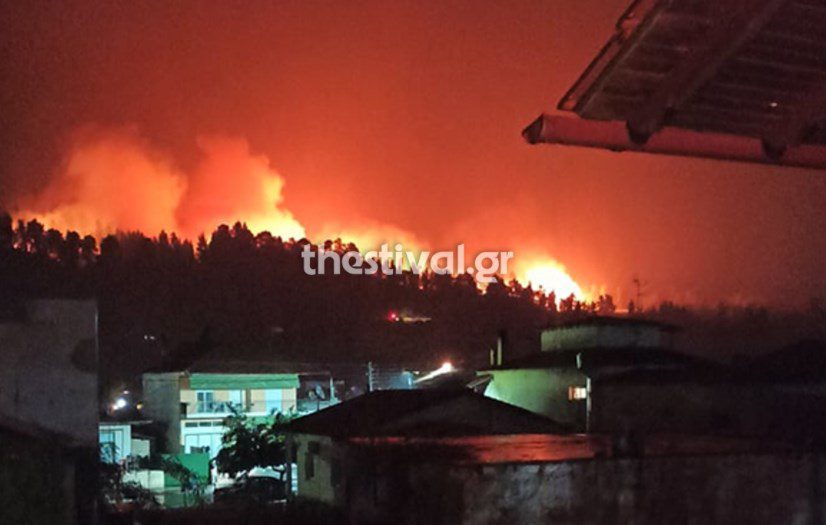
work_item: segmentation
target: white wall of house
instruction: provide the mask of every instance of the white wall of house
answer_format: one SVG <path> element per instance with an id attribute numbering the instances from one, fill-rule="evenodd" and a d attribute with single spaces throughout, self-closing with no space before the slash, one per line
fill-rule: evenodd
<path id="1" fill-rule="evenodd" d="M 484 371 L 493 376 L 483 395 L 493 399 L 517 406 L 552 419 L 560 423 L 571 425 L 575 428 L 584 429 L 586 422 L 586 376 L 573 367 L 569 368 L 523 369 L 507 369 Z"/>
<path id="2" fill-rule="evenodd" d="M 125 472 L 123 478 L 123 482 L 134 482 L 149 490 L 157 491 L 165 488 L 165 478 L 163 470 L 135 470 Z"/>
<path id="3" fill-rule="evenodd" d="M 222 423 L 222 419 L 189 418 L 181 421 L 181 439 L 182 451 L 185 453 L 208 453 L 211 459 L 215 458 L 220 450 L 222 437 L 226 431 L 226 427 Z"/>
<path id="4" fill-rule="evenodd" d="M 221 449 L 223 436 L 226 430 L 222 420 L 232 413 L 230 407 L 237 408 L 249 416 L 267 416 L 277 412 L 288 412 L 296 406 L 297 389 L 245 389 L 223 390 L 202 390 L 180 389 L 180 402 L 186 405 L 186 415 L 180 420 L 180 441 L 181 451 L 185 453 L 207 452 L 212 460 Z"/>
<path id="5" fill-rule="evenodd" d="M 292 438 L 292 446 L 297 459 L 297 468 L 295 472 L 297 479 L 297 495 L 302 498 L 311 499 L 333 505 L 340 504 L 344 489 L 344 478 L 343 455 L 331 437 L 302 434 L 294 434 Z"/>
<path id="6" fill-rule="evenodd" d="M 101 457 L 102 461 L 110 463 L 119 463 L 132 454 L 132 448 L 131 425 L 128 423 L 101 423 L 99 427 L 99 440 L 101 451 Z"/>
<path id="7" fill-rule="evenodd" d="M 151 454 L 151 442 L 149 439 L 135 438 L 133 435 L 131 442 L 131 452 L 132 456 L 137 457 L 149 457 Z"/>

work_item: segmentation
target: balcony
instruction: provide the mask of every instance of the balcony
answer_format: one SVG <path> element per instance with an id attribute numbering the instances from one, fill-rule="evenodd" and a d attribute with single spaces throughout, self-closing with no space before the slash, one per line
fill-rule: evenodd
<path id="1" fill-rule="evenodd" d="M 226 401 L 198 401 L 193 406 L 195 411 L 188 411 L 187 416 L 192 417 L 204 417 L 227 416 L 233 413 L 233 409 L 237 412 L 243 412 L 244 408 L 242 404 Z"/>
<path id="2" fill-rule="evenodd" d="M 241 413 L 252 416 L 268 416 L 278 412 L 296 411 L 301 414 L 309 414 L 336 404 L 340 400 L 325 400 L 297 399 L 289 407 L 285 407 L 281 402 L 274 403 L 256 402 L 244 404 L 227 401 L 199 401 L 188 406 L 182 416 L 192 418 L 213 418 L 230 416 L 233 412 Z"/>

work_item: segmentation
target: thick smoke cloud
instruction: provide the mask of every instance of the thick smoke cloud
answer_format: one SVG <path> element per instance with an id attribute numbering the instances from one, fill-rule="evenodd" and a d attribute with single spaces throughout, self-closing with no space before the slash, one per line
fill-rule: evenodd
<path id="1" fill-rule="evenodd" d="M 21 217 L 38 217 L 49 227 L 65 230 L 69 229 L 101 235 L 117 231 L 139 230 L 152 236 L 163 230 L 173 231 L 189 239 L 210 232 L 220 223 L 246 222 L 252 231 L 268 230 L 275 235 L 297 238 L 305 236 L 304 228 L 283 205 L 284 179 L 271 167 L 266 156 L 252 154 L 245 139 L 216 136 L 198 137 L 200 159 L 192 171 L 178 169 L 173 159 L 144 139 L 132 128 L 87 128 L 74 134 L 62 165 L 46 188 L 35 197 Z"/>
<path id="2" fill-rule="evenodd" d="M 203 233 L 208 235 L 219 225 L 243 222 L 255 233 L 266 231 L 286 239 L 309 236 L 315 242 L 340 239 L 346 244 L 352 242 L 362 251 L 377 250 L 385 244 L 392 249 L 399 243 L 405 251 L 435 250 L 428 241 L 392 224 L 367 219 L 343 222 L 336 217 L 336 209 L 332 208 L 323 225 L 315 231 L 308 232 L 285 204 L 283 191 L 285 182 L 266 156 L 253 153 L 246 139 L 226 136 L 199 136 L 197 140 L 199 155 L 192 169 L 182 169 L 172 156 L 141 136 L 134 127 L 115 128 L 87 127 L 73 133 L 61 165 L 47 186 L 34 196 L 18 217 L 24 219 L 37 218 L 49 228 L 77 231 L 101 236 L 118 231 L 140 231 L 153 237 L 162 231 L 173 232 L 184 238 L 193 239 Z M 579 287 L 553 258 L 542 255 L 518 260 L 508 273 L 547 290 L 556 289 L 561 297 L 573 293 L 582 295 Z M 471 242 L 466 245 L 470 256 L 486 248 Z M 466 243 L 463 236 L 457 236 L 457 242 Z M 454 250 L 454 245 L 441 248 Z"/>

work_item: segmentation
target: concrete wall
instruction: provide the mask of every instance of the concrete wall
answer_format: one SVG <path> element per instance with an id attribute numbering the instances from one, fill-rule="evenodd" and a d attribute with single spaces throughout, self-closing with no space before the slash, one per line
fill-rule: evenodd
<path id="1" fill-rule="evenodd" d="M 824 523 L 824 498 L 826 486 L 826 464 L 823 457 L 808 455 L 733 455 L 729 456 L 662 457 L 639 459 L 605 459 L 537 464 L 509 464 L 478 466 L 445 466 L 421 463 L 395 467 L 393 474 L 377 482 L 379 486 L 385 485 L 385 494 L 377 496 L 371 487 L 350 495 L 350 518 L 353 523 L 500 524 L 662 524 L 795 524 Z M 360 487 L 352 484 L 351 493 Z"/>
<path id="2" fill-rule="evenodd" d="M 494 466 L 477 469 L 455 469 L 449 474 L 463 483 L 464 504 L 462 523 L 621 523 L 650 524 L 675 523 L 720 524 L 746 523 L 785 524 L 823 523 L 824 462 L 822 458 L 811 456 L 709 456 L 588 461 L 540 465 Z"/>
<path id="3" fill-rule="evenodd" d="M 669 347 L 671 343 L 669 334 L 664 332 L 660 326 L 643 324 L 637 325 L 585 325 L 556 328 L 543 331 L 540 337 L 541 350 L 546 351 L 603 347 Z"/>
<path id="4" fill-rule="evenodd" d="M 318 501 L 332 505 L 341 505 L 343 501 L 344 490 L 343 475 L 343 454 L 339 446 L 330 437 L 297 434 L 292 436 L 291 447 L 296 458 L 298 497 Z M 308 476 L 308 464 L 312 462 L 312 476 Z M 334 470 L 339 471 L 334 475 Z"/>
<path id="5" fill-rule="evenodd" d="M 135 457 L 147 457 L 151 456 L 152 451 L 151 444 L 151 440 L 147 439 L 138 438 L 132 437 L 131 442 L 131 455 Z"/>
<path id="6" fill-rule="evenodd" d="M 19 435 L 0 429 L 0 524 L 45 524 L 56 525 L 84 523 L 78 515 L 80 503 L 77 498 L 78 480 L 75 464 L 82 459 L 66 453 L 49 439 L 34 438 L 27 435 Z"/>
<path id="7" fill-rule="evenodd" d="M 485 396 L 527 409 L 533 412 L 549 417 L 558 422 L 571 425 L 580 430 L 584 430 L 586 417 L 586 401 L 568 401 L 568 388 L 571 386 L 586 387 L 586 377 L 575 369 L 559 369 L 528 369 L 487 371 L 494 377 L 485 390 Z"/>
<path id="8" fill-rule="evenodd" d="M 161 470 L 132 470 L 124 473 L 122 481 L 136 483 L 149 490 L 156 491 L 163 490 L 165 487 L 165 473 Z"/>
<path id="9" fill-rule="evenodd" d="M 768 385 L 731 384 L 723 383 L 678 383 L 668 384 L 601 383 L 593 380 L 591 392 L 590 432 L 612 433 L 633 430 L 643 433 L 673 433 L 718 434 L 755 436 L 773 434 L 773 425 L 781 420 L 784 411 L 782 401 Z"/>
<path id="10" fill-rule="evenodd" d="M 166 426 L 165 442 L 160 444 L 162 452 L 177 453 L 181 452 L 181 420 L 180 397 L 180 374 L 177 372 L 144 374 L 142 378 L 143 392 L 143 413 L 146 418 L 160 423 Z"/>
<path id="11" fill-rule="evenodd" d="M 97 307 L 93 301 L 44 300 L 26 303 L 26 318 L 20 321 L 0 323 L 0 414 L 17 421 L 68 437 L 63 446 L 97 447 L 98 440 L 97 351 Z"/>

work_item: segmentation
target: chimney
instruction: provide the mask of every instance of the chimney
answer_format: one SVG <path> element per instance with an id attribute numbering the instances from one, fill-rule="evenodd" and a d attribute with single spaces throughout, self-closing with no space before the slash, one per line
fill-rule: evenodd
<path id="1" fill-rule="evenodd" d="M 497 338 L 497 342 L 495 360 L 495 366 L 503 366 L 504 354 L 506 349 L 507 343 L 507 334 L 505 329 L 498 331 Z"/>

